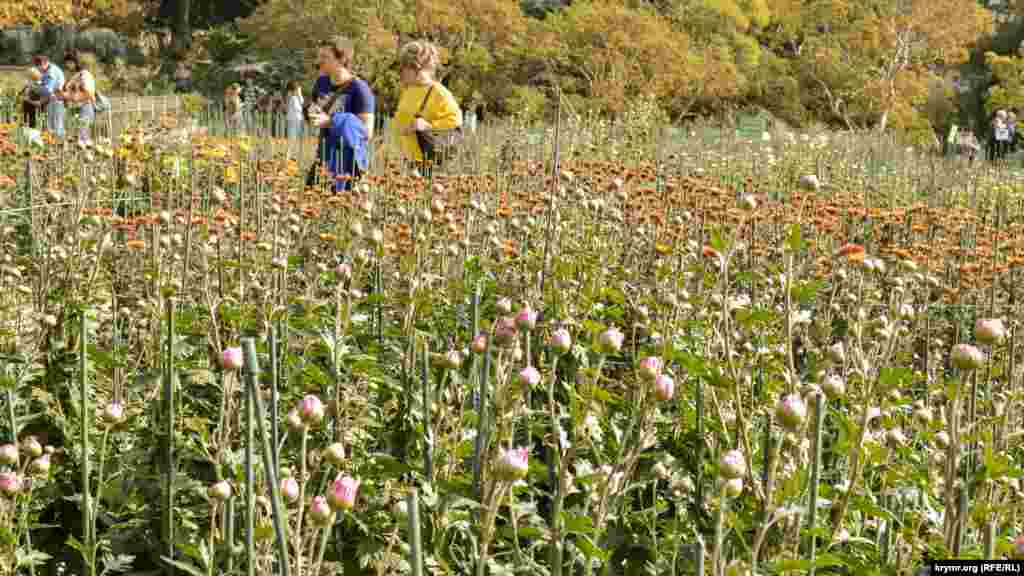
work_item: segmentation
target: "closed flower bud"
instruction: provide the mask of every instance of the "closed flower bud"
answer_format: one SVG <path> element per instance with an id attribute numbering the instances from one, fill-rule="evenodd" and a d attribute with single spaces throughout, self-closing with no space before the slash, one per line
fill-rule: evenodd
<path id="1" fill-rule="evenodd" d="M 293 503 L 299 498 L 299 486 L 295 478 L 291 477 L 281 478 L 279 485 L 280 494 L 285 501 L 289 503 Z"/>
<path id="2" fill-rule="evenodd" d="M 825 378 L 821 385 L 821 389 L 829 399 L 835 400 L 841 398 L 845 395 L 845 384 L 842 378 L 834 373 Z"/>
<path id="3" fill-rule="evenodd" d="M 531 331 L 536 327 L 537 319 L 537 312 L 535 311 L 527 304 L 521 309 L 517 313 L 515 317 L 515 323 L 520 330 L 526 332 Z"/>
<path id="4" fill-rule="evenodd" d="M 241 348 L 237 347 L 230 347 L 232 348 L 227 348 L 222 351 L 220 360 L 221 362 L 221 366 L 224 370 L 235 371 L 241 369 L 243 365 L 243 354 Z"/>
<path id="5" fill-rule="evenodd" d="M 16 466 L 19 461 L 19 452 L 17 447 L 13 444 L 5 444 L 0 447 L 0 465 L 11 466 Z"/>
<path id="6" fill-rule="evenodd" d="M 655 356 L 649 356 L 642 359 L 639 364 L 638 372 L 641 378 L 646 381 L 651 381 L 655 380 L 662 370 L 662 364 L 661 359 Z"/>
<path id="7" fill-rule="evenodd" d="M 126 417 L 123 405 L 118 402 L 112 402 L 105 407 L 102 414 L 102 421 L 111 426 L 115 426 L 124 422 Z"/>
<path id="8" fill-rule="evenodd" d="M 211 500 L 220 501 L 224 501 L 228 499 L 232 496 L 232 489 L 230 484 L 226 481 L 222 480 L 210 486 L 208 490 L 208 495 Z"/>
<path id="9" fill-rule="evenodd" d="M 328 504 L 335 509 L 344 510 L 351 510 L 354 506 L 360 481 L 347 476 L 339 475 L 329 490 L 327 497 Z"/>
<path id="10" fill-rule="evenodd" d="M 572 340 L 568 330 L 561 328 L 554 331 L 551 336 L 551 345 L 555 352 L 559 354 L 566 354 L 571 350 Z"/>
<path id="11" fill-rule="evenodd" d="M 939 448 L 944 449 L 948 448 L 950 441 L 950 437 L 948 433 L 943 430 L 935 434 L 934 439 L 935 443 Z"/>
<path id="12" fill-rule="evenodd" d="M 299 416 L 305 424 L 312 426 L 320 423 L 323 419 L 325 415 L 325 410 L 323 405 L 319 398 L 313 395 L 306 395 L 300 403 L 298 410 Z"/>
<path id="13" fill-rule="evenodd" d="M 322 456 L 324 461 L 334 466 L 339 468 L 344 464 L 345 458 L 345 447 L 339 442 L 333 443 L 323 450 Z"/>
<path id="14" fill-rule="evenodd" d="M 322 527 L 329 526 L 334 518 L 334 512 L 323 496 L 315 496 L 309 506 L 309 516 L 315 525 Z"/>
<path id="15" fill-rule="evenodd" d="M 997 344 L 1003 341 L 1006 336 L 1006 329 L 1001 319 L 977 319 L 975 326 L 975 333 L 977 340 L 985 344 Z"/>
<path id="16" fill-rule="evenodd" d="M 30 457 L 34 458 L 40 456 L 43 452 L 43 447 L 35 436 L 29 436 L 22 441 L 22 448 Z"/>
<path id="17" fill-rule="evenodd" d="M 741 495 L 744 487 L 743 478 L 739 477 L 737 478 L 733 478 L 726 481 L 723 486 L 723 490 L 726 496 L 730 498 L 735 498 Z"/>
<path id="18" fill-rule="evenodd" d="M 51 467 L 50 458 L 50 454 L 45 453 L 32 461 L 29 466 L 30 473 L 38 475 L 47 475 Z"/>
<path id="19" fill-rule="evenodd" d="M 721 458 L 719 464 L 719 468 L 720 474 L 724 479 L 729 480 L 736 478 L 742 478 L 746 473 L 746 463 L 743 454 L 738 450 L 732 450 L 725 453 Z"/>
<path id="20" fill-rule="evenodd" d="M 13 496 L 20 492 L 22 487 L 22 480 L 20 475 L 16 472 L 9 471 L 7 472 L 0 472 L 0 493 L 1 493 L 7 496 Z"/>
<path id="21" fill-rule="evenodd" d="M 445 354 L 443 364 L 445 368 L 452 370 L 457 370 L 462 366 L 463 360 L 461 352 L 457 350 L 451 350 Z"/>
<path id="22" fill-rule="evenodd" d="M 351 266 L 347 263 L 341 263 L 336 266 L 335 271 L 337 276 L 340 281 L 347 281 L 351 280 L 352 275 L 352 271 Z"/>
<path id="23" fill-rule="evenodd" d="M 623 333 L 613 326 L 600 334 L 598 338 L 598 347 L 599 351 L 605 354 L 610 354 L 620 352 L 624 339 Z"/>
<path id="24" fill-rule="evenodd" d="M 776 406 L 775 415 L 782 427 L 789 431 L 794 432 L 799 429 L 806 419 L 807 413 L 806 405 L 800 396 L 796 394 L 789 394 L 782 398 Z"/>
<path id="25" fill-rule="evenodd" d="M 831 361 L 838 364 L 842 364 L 845 360 L 845 352 L 843 344 L 841 342 L 837 342 L 828 348 L 828 356 Z"/>
<path id="26" fill-rule="evenodd" d="M 533 388 L 539 384 L 541 380 L 541 375 L 537 369 L 532 366 L 528 366 L 519 371 L 519 381 L 522 386 Z"/>
<path id="27" fill-rule="evenodd" d="M 667 401 L 672 399 L 674 395 L 674 380 L 666 374 L 659 374 L 654 381 L 654 388 L 655 396 L 658 400 Z"/>
<path id="28" fill-rule="evenodd" d="M 526 477 L 528 472 L 528 449 L 524 447 L 503 451 L 499 457 L 495 467 L 495 473 L 497 477 L 503 480 L 510 481 L 521 479 Z"/>
<path id="29" fill-rule="evenodd" d="M 306 426 L 299 414 L 297 409 L 293 407 L 286 416 L 286 423 L 291 430 L 295 432 L 300 432 L 304 430 Z"/>
<path id="30" fill-rule="evenodd" d="M 504 297 L 499 299 L 496 303 L 496 309 L 499 314 L 506 315 L 511 313 L 512 309 L 512 303 L 510 299 Z"/>
<path id="31" fill-rule="evenodd" d="M 482 354 L 486 352 L 487 346 L 487 335 L 481 334 L 476 336 L 473 340 L 471 344 L 471 349 L 474 354 Z"/>
<path id="32" fill-rule="evenodd" d="M 954 366 L 965 371 L 971 371 L 983 367 L 985 362 L 985 355 L 974 346 L 967 344 L 959 344 L 953 347 L 951 354 L 951 360 Z"/>
<path id="33" fill-rule="evenodd" d="M 510 317 L 502 317 L 497 320 L 494 330 L 494 343 L 500 347 L 507 347 L 512 345 L 516 339 L 517 330 L 514 319 Z"/>

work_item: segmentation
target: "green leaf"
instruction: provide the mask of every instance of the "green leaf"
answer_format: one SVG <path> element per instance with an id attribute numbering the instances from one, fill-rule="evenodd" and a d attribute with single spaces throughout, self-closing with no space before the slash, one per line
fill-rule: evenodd
<path id="1" fill-rule="evenodd" d="M 565 531 L 570 533 L 585 534 L 589 534 L 593 533 L 594 529 L 593 521 L 591 517 L 586 515 L 576 515 L 565 519 Z"/>
<path id="2" fill-rule="evenodd" d="M 795 252 L 800 250 L 803 246 L 801 226 L 797 223 L 789 225 L 785 242 L 785 248 L 789 251 Z"/>
<path id="3" fill-rule="evenodd" d="M 193 565 L 173 560 L 165 556 L 161 556 L 161 560 L 165 563 L 183 571 L 193 576 L 208 576 Z"/>
<path id="4" fill-rule="evenodd" d="M 26 552 L 19 548 L 16 552 L 16 557 L 17 567 L 38 566 L 52 558 L 52 556 L 44 552 L 34 550 Z"/>

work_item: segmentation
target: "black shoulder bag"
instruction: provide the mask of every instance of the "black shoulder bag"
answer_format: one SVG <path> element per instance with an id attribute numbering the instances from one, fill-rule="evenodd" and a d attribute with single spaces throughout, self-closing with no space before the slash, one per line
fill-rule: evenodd
<path id="1" fill-rule="evenodd" d="M 453 156 L 462 139 L 462 133 L 461 126 L 452 129 L 438 130 L 429 129 L 416 132 L 417 141 L 423 156 L 424 162 L 439 165 Z M 433 83 L 428 90 L 415 117 L 421 118 L 434 88 Z"/>

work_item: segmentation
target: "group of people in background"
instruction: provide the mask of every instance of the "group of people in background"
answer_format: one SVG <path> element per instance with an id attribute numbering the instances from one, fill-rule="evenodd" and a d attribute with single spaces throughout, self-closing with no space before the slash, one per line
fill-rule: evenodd
<path id="1" fill-rule="evenodd" d="M 354 44 L 347 37 L 337 36 L 319 44 L 317 55 L 319 74 L 307 99 L 298 80 L 288 83 L 283 97 L 266 96 L 255 102 L 254 111 L 267 114 L 283 123 L 271 122 L 276 136 L 284 135 L 293 140 L 302 138 L 307 128 L 319 131 L 317 159 L 307 174 L 307 184 L 312 185 L 323 167 L 334 178 L 336 190 L 349 189 L 368 167 L 375 128 L 376 98 L 370 83 L 354 71 Z M 434 146 L 441 150 L 443 140 L 448 147 L 461 136 L 463 121 L 462 110 L 451 92 L 435 78 L 441 55 L 438 48 L 430 42 L 414 41 L 402 47 L 399 57 L 402 90 L 391 126 L 405 156 L 417 172 L 424 175 L 445 159 L 434 153 Z M 223 103 L 225 127 L 230 131 L 245 131 L 247 122 L 242 97 L 242 85 L 235 83 L 225 89 Z"/>
<path id="2" fill-rule="evenodd" d="M 48 131 L 59 140 L 65 138 L 65 116 L 68 108 L 77 113 L 79 124 L 78 140 L 80 144 L 91 143 L 91 128 L 95 120 L 98 95 L 95 76 L 91 72 L 92 62 L 89 57 L 70 51 L 65 53 L 61 67 L 51 62 L 46 54 L 39 53 L 33 57 L 32 66 L 27 71 L 26 83 L 21 92 L 22 121 L 29 128 Z"/>
<path id="3" fill-rule="evenodd" d="M 999 160 L 1016 150 L 1019 135 L 1016 129 L 1017 113 L 1015 109 L 1010 110 L 998 109 L 994 114 L 991 120 L 991 132 L 988 149 L 988 156 L 991 161 Z"/>

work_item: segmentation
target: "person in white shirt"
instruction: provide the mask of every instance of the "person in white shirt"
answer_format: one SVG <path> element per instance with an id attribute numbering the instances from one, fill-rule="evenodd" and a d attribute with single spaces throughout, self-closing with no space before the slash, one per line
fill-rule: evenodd
<path id="1" fill-rule="evenodd" d="M 303 113 L 304 99 L 302 93 L 301 85 L 296 81 L 292 81 L 288 84 L 287 115 L 287 136 L 289 140 L 294 140 L 301 137 L 303 126 Z"/>
<path id="2" fill-rule="evenodd" d="M 87 61 L 70 51 L 64 59 L 65 68 L 71 75 L 64 89 L 64 96 L 66 101 L 78 107 L 79 117 L 79 144 L 86 144 L 91 142 L 90 134 L 96 115 L 95 105 L 96 99 L 96 83 L 95 78 L 89 69 Z"/>

